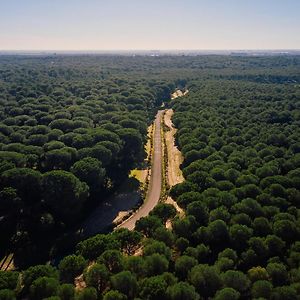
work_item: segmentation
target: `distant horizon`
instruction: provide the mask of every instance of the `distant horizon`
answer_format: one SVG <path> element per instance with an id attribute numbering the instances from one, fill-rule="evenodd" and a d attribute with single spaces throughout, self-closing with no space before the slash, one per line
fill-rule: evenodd
<path id="1" fill-rule="evenodd" d="M 101 1 L 97 0 L 28 0 L 24 1 L 14 0 L 2 0 L 0 14 L 0 51 L 140 51 L 158 50 L 163 51 L 222 51 L 299 50 L 300 46 L 300 20 L 299 16 L 300 6 L 300 0 L 275 1 L 271 0 L 253 0 L 249 1 L 231 0 L 188 0 L 184 2 L 180 0 L 153 0 L 149 1 L 133 0 L 128 1 L 120 0 Z"/>
<path id="2" fill-rule="evenodd" d="M 257 52 L 270 51 L 278 52 L 287 51 L 300 51 L 300 48 L 257 48 L 249 49 L 245 48 L 237 49 L 239 48 L 217 49 L 179 49 L 181 48 L 175 49 L 138 49 L 140 48 L 134 49 L 127 49 L 122 49 L 0 49 L 0 52 L 118 52 L 156 52 L 220 52 L 237 51 L 248 52 L 259 51 Z"/>
<path id="3" fill-rule="evenodd" d="M 165 56 L 169 55 L 172 56 L 190 56 L 207 55 L 242 56 L 254 57 L 255 56 L 296 56 L 300 55 L 300 49 L 215 49 L 217 50 L 212 49 L 208 50 L 200 49 L 168 49 L 170 50 L 162 49 L 121 49 L 99 50 L 60 50 L 50 49 L 48 50 L 0 50 L 0 56 L 58 56 L 87 55 L 93 56 L 102 55 L 110 55 L 133 56 L 150 56 L 154 57 Z"/>

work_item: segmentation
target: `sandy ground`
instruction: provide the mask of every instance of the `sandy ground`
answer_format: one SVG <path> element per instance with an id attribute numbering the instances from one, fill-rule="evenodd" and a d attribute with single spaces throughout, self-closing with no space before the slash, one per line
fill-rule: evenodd
<path id="1" fill-rule="evenodd" d="M 184 177 L 180 168 L 180 165 L 183 161 L 183 157 L 181 153 L 175 144 L 175 135 L 177 130 L 174 126 L 172 122 L 172 117 L 174 113 L 173 109 L 169 109 L 165 111 L 164 121 L 165 125 L 171 130 L 165 133 L 165 138 L 167 147 L 168 159 L 168 183 L 170 187 L 175 185 L 184 181 Z M 170 196 L 167 197 L 166 203 L 172 204 L 176 209 L 180 216 L 184 216 L 184 212 Z M 171 95 L 171 99 L 173 99 L 187 95 L 189 92 L 189 90 L 182 91 L 178 89 Z M 169 219 L 166 224 L 166 228 L 172 228 L 172 224 Z"/>
<path id="2" fill-rule="evenodd" d="M 147 154 L 147 156 L 146 160 L 148 161 L 150 156 L 151 150 L 151 141 L 154 128 L 154 125 L 152 124 L 148 127 L 148 131 L 147 136 L 148 138 L 147 142 L 145 146 L 145 150 Z"/>
<path id="3" fill-rule="evenodd" d="M 148 170 L 146 169 L 135 169 L 130 172 L 130 177 L 134 177 L 135 178 L 143 185 L 145 182 L 148 174 Z"/>
<path id="4" fill-rule="evenodd" d="M 125 220 L 125 218 L 129 217 L 129 216 L 131 212 L 131 210 L 127 210 L 129 211 L 120 211 L 116 217 L 113 221 L 114 224 L 118 224 L 122 222 L 122 220 Z"/>
<path id="5" fill-rule="evenodd" d="M 175 136 L 177 130 L 174 126 L 171 119 L 174 113 L 172 109 L 168 109 L 167 111 L 166 109 L 164 120 L 165 124 L 170 130 L 165 133 L 165 137 L 166 141 L 168 157 L 168 182 L 170 186 L 173 186 L 184 181 L 184 176 L 183 178 L 182 172 L 180 168 L 180 164 L 183 162 L 183 158 L 181 152 L 180 152 L 175 144 L 175 140 L 174 136 Z"/>
<path id="6" fill-rule="evenodd" d="M 87 287 L 85 280 L 84 282 L 84 277 L 82 273 L 81 275 L 77 276 L 74 281 L 75 289 L 78 291 L 80 291 Z"/>
<path id="7" fill-rule="evenodd" d="M 171 119 L 174 113 L 173 109 L 169 109 L 165 111 L 164 120 L 164 124 L 170 129 L 165 134 L 165 138 L 166 142 L 168 157 L 168 167 L 167 178 L 169 186 L 171 187 L 175 185 L 184 181 L 184 178 L 181 171 L 180 166 L 183 160 L 183 156 L 175 144 L 175 140 L 174 136 L 175 136 L 177 130 L 174 126 Z M 173 204 L 181 216 L 183 211 L 169 195 L 165 203 Z M 171 226 L 168 222 L 167 227 Z"/>
<path id="8" fill-rule="evenodd" d="M 189 91 L 188 90 L 182 91 L 178 89 L 179 90 L 177 90 L 173 93 L 171 95 L 171 99 L 173 99 L 184 96 L 187 94 L 188 94 Z"/>
<path id="9" fill-rule="evenodd" d="M 13 254 L 12 253 L 10 254 L 9 255 L 4 257 L 0 262 L 1 270 L 6 270 L 8 271 L 13 270 L 15 269 L 14 262 Z"/>

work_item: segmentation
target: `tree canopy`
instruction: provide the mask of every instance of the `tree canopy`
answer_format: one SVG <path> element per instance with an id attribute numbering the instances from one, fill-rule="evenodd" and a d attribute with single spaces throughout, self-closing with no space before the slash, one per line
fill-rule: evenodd
<path id="1" fill-rule="evenodd" d="M 52 55 L 35 57 L 2 55 L 0 61 L 0 251 L 2 256 L 14 253 L 15 271 L 0 271 L 0 299 L 163 299 L 297 299 L 300 292 L 300 213 L 300 123 L 299 56 L 218 56 L 107 56 L 103 55 L 79 56 Z M 181 167 L 184 177 L 183 182 L 171 188 L 169 194 L 183 211 L 180 215 L 171 204 L 159 203 L 149 215 L 139 220 L 134 230 L 120 229 L 110 232 L 103 232 L 82 240 L 76 226 L 102 201 L 106 201 L 128 177 L 129 171 L 145 159 L 144 146 L 147 139 L 147 128 L 163 101 L 165 107 L 174 109 L 172 120 L 176 128 L 175 142 L 183 157 Z M 185 96 L 170 100 L 170 93 L 177 88 L 190 91 Z M 64 256 L 56 253 L 57 246 L 65 250 Z"/>

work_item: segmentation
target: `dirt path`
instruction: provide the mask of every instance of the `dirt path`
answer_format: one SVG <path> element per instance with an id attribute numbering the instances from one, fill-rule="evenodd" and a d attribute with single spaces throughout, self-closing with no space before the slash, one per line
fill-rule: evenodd
<path id="1" fill-rule="evenodd" d="M 180 168 L 180 164 L 182 163 L 183 159 L 181 152 L 180 152 L 175 144 L 175 137 L 174 137 L 177 131 L 172 122 L 171 119 L 174 113 L 172 109 L 168 109 L 165 113 L 164 117 L 164 121 L 165 125 L 170 129 L 165 134 L 168 156 L 168 182 L 170 186 L 173 186 L 184 181 L 184 180 L 181 169 Z"/>
<path id="2" fill-rule="evenodd" d="M 180 166 L 183 160 L 182 154 L 181 153 L 175 144 L 175 135 L 177 130 L 174 126 L 171 119 L 174 113 L 173 109 L 169 109 L 165 111 L 164 120 L 164 124 L 170 129 L 165 134 L 165 138 L 167 149 L 168 156 L 167 177 L 168 183 L 170 187 L 175 185 L 184 181 L 184 178 Z M 168 203 L 174 205 L 179 214 L 183 214 L 183 211 L 169 195 L 165 203 Z"/>
<path id="3" fill-rule="evenodd" d="M 145 202 L 133 215 L 117 227 L 120 228 L 128 228 L 129 230 L 133 230 L 135 226 L 136 221 L 143 217 L 147 216 L 152 209 L 156 206 L 159 201 L 161 192 L 162 178 L 162 145 L 161 128 L 161 124 L 163 113 L 162 109 L 157 113 L 155 121 L 154 138 L 154 143 L 153 160 L 151 170 L 151 174 L 150 183 Z"/>

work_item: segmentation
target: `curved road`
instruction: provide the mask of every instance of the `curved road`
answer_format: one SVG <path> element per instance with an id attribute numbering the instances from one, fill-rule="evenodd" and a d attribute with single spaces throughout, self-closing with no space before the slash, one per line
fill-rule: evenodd
<path id="1" fill-rule="evenodd" d="M 150 180 L 149 188 L 147 194 L 145 203 L 130 217 L 118 226 L 117 228 L 126 228 L 130 230 L 134 229 L 136 221 L 143 217 L 147 216 L 152 209 L 156 206 L 159 201 L 161 192 L 162 180 L 162 151 L 161 124 L 163 112 L 161 109 L 157 114 L 155 120 L 154 143 L 154 149 L 152 159 L 151 175 Z"/>

